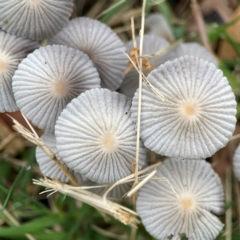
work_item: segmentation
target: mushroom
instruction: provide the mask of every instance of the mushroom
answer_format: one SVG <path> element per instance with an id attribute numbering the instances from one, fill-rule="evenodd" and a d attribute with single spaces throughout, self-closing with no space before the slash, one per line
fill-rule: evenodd
<path id="1" fill-rule="evenodd" d="M 136 204 L 137 212 L 140 216 L 143 224 L 148 232 L 157 239 L 179 239 L 181 234 L 185 234 L 188 239 L 200 240 L 204 239 L 206 240 L 215 239 L 222 229 L 223 225 L 219 219 L 211 213 L 220 214 L 224 213 L 224 193 L 222 184 L 220 178 L 213 170 L 210 164 L 202 160 L 183 160 L 167 159 L 157 168 L 157 172 L 152 180 L 149 181 L 139 190 Z"/>
<path id="2" fill-rule="evenodd" d="M 52 159 L 49 158 L 43 150 L 39 147 L 37 147 L 36 150 L 36 159 L 39 165 L 39 167 L 44 176 L 54 179 L 57 179 L 62 182 L 66 182 L 70 181 L 68 179 L 62 171 L 55 163 Z M 91 181 L 79 173 L 77 173 L 74 171 L 68 168 L 68 169 L 73 176 L 74 176 L 81 186 L 94 186 L 97 188 L 89 188 L 88 190 L 95 193 L 95 194 L 102 195 L 107 191 L 110 186 L 110 185 L 106 187 L 96 187 L 100 185 L 99 184 L 92 181 Z M 58 153 L 58 151 L 56 145 L 56 138 L 54 134 L 49 132 L 45 132 L 41 137 L 41 138 L 49 149 L 54 153 L 59 161 L 66 167 L 67 167 L 61 159 Z M 117 186 L 110 191 L 108 195 L 108 198 L 115 199 L 120 199 L 126 193 L 131 189 L 131 183 L 125 183 L 127 184 L 122 184 Z"/>
<path id="3" fill-rule="evenodd" d="M 114 32 L 108 26 L 104 24 L 99 21 L 83 17 L 71 20 L 68 25 L 64 28 L 56 35 L 51 39 L 49 40 L 49 44 L 59 44 L 64 45 L 78 49 L 86 53 L 93 62 L 99 73 L 101 80 L 101 86 L 108 89 L 113 90 L 118 89 L 123 80 L 124 75 L 124 71 L 127 66 L 127 59 L 122 52 L 126 50 L 122 42 Z"/>
<path id="4" fill-rule="evenodd" d="M 69 48 L 65 46 L 56 45 L 52 46 L 42 47 L 35 51 L 22 61 L 13 77 L 13 90 L 17 105 L 24 114 L 31 120 L 33 124 L 40 128 L 53 132 L 56 120 L 62 111 L 69 102 L 83 92 L 92 88 L 100 87 L 100 80 L 97 71 L 90 60 L 87 55 L 75 49 Z"/>
<path id="5" fill-rule="evenodd" d="M 156 90 L 165 97 L 164 101 L 157 96 L 145 83 L 143 83 L 142 98 L 141 121 L 141 130 L 140 134 L 145 146 L 155 152 L 165 156 L 180 158 L 203 159 L 211 156 L 219 149 L 225 146 L 229 140 L 235 128 L 236 120 L 236 104 L 235 97 L 227 80 L 223 75 L 222 71 L 216 68 L 213 64 L 198 58 L 190 56 L 184 56 L 163 64 L 151 72 L 148 76 L 148 80 Z M 138 98 L 139 94 L 137 90 L 132 102 L 131 116 L 136 124 L 138 115 Z"/>
<path id="6" fill-rule="evenodd" d="M 172 42 L 174 41 L 174 36 L 168 24 L 163 15 L 158 13 L 153 13 L 155 14 L 151 14 L 146 18 L 145 22 L 145 26 L 147 30 L 148 34 L 152 34 L 166 39 L 167 41 Z"/>
<path id="7" fill-rule="evenodd" d="M 186 56 L 184 55 L 194 56 L 207 61 L 214 64 L 217 68 L 218 64 L 218 62 L 216 58 L 209 52 L 208 52 L 206 48 L 195 42 L 190 42 L 192 43 L 183 43 L 178 46 L 175 51 L 177 57 Z"/>
<path id="8" fill-rule="evenodd" d="M 131 101 L 123 95 L 116 92 L 112 92 L 107 89 L 94 89 L 87 91 L 71 101 L 63 111 L 57 121 L 55 128 L 55 132 L 59 154 L 68 167 L 82 174 L 90 180 L 103 184 L 111 184 L 132 173 L 132 164 L 135 160 L 136 144 L 136 134 L 134 125 L 130 117 L 130 111 Z M 141 142 L 140 148 L 139 161 L 139 169 L 144 165 L 146 154 L 146 150 Z"/>
<path id="9" fill-rule="evenodd" d="M 12 89 L 12 78 L 14 73 L 22 59 L 26 57 L 32 51 L 39 47 L 39 44 L 36 42 L 32 42 L 32 41 L 11 35 L 0 30 L 0 112 L 13 112 L 18 110 L 13 94 Z"/>
<path id="10" fill-rule="evenodd" d="M 239 144 L 235 151 L 233 158 L 233 167 L 234 173 L 235 175 L 239 182 L 240 180 L 240 144 Z"/>
<path id="11" fill-rule="evenodd" d="M 59 31 L 66 25 L 71 14 L 73 9 L 73 1 L 71 0 L 10 0 L 0 0 L 0 28 L 12 34 L 19 36 L 24 37 L 35 40 L 42 40 L 51 37 Z"/>
<path id="12" fill-rule="evenodd" d="M 160 37 L 153 35 L 144 35 L 142 54 L 145 55 L 157 54 L 158 52 L 162 51 L 169 46 L 169 43 L 164 39 Z M 120 87 L 119 91 L 127 96 L 132 98 L 139 85 L 139 74 L 134 67 L 124 78 L 123 82 Z M 149 58 L 143 58 L 146 59 L 150 64 L 150 72 L 153 68 L 154 69 L 163 63 L 169 60 L 174 58 L 175 56 L 172 52 L 169 52 L 165 53 L 159 54 L 148 59 Z M 134 47 L 133 42 L 132 40 L 127 43 L 126 47 L 128 52 L 132 50 Z M 137 45 L 139 48 L 140 42 L 140 37 L 136 38 Z M 143 72 L 146 77 L 148 73 L 148 72 L 143 66 Z"/>

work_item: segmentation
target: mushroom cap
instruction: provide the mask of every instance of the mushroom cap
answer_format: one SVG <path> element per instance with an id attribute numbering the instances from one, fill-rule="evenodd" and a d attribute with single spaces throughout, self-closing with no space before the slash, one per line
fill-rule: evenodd
<path id="1" fill-rule="evenodd" d="M 210 213 L 221 214 L 224 212 L 224 193 L 222 184 L 220 178 L 213 170 L 210 164 L 202 160 L 183 160 L 167 159 L 157 168 L 157 172 L 154 177 L 155 179 L 149 181 L 139 190 L 136 204 L 137 210 L 147 231 L 157 239 L 167 239 L 167 237 L 172 236 L 172 239 L 180 239 L 180 234 L 186 234 L 187 239 L 201 240 L 204 239 L 206 240 L 215 239 L 224 226 L 218 218 Z"/>
<path id="2" fill-rule="evenodd" d="M 207 61 L 214 64 L 216 66 L 218 66 L 218 62 L 216 58 L 203 46 L 195 42 L 190 42 L 192 43 L 183 43 L 178 46 L 175 51 L 177 57 L 181 57 L 186 55 L 198 57 L 199 58 Z"/>
<path id="3" fill-rule="evenodd" d="M 19 36 L 24 37 L 35 40 L 42 40 L 51 37 L 63 28 L 67 23 L 72 12 L 73 6 L 73 0 L 6 0 L 0 0 L 0 28 L 12 34 Z"/>
<path id="4" fill-rule="evenodd" d="M 53 132 L 56 120 L 62 111 L 69 102 L 83 92 L 92 88 L 100 87 L 100 80 L 97 71 L 90 60 L 87 55 L 75 49 L 69 48 L 65 46 L 56 45 L 52 46 L 42 47 L 35 51 L 22 61 L 13 77 L 13 90 L 17 105 L 20 109 L 32 123 L 40 128 Z"/>
<path id="5" fill-rule="evenodd" d="M 163 37 L 165 39 L 170 42 L 172 42 L 174 41 L 174 37 L 172 32 L 168 24 L 163 15 L 158 13 L 153 13 L 155 14 L 150 14 L 145 20 L 145 27 L 147 28 L 148 32 L 148 34 L 153 34 L 157 36 Z"/>
<path id="6" fill-rule="evenodd" d="M 15 71 L 17 67 L 21 60 L 27 56 L 27 54 L 39 47 L 39 45 L 37 42 L 33 42 L 29 40 L 14 36 L 4 32 L 0 31 L 0 112 L 13 112 L 18 110 L 13 94 L 12 89 L 12 78 Z"/>
<path id="7" fill-rule="evenodd" d="M 124 71 L 127 67 L 128 60 L 127 59 L 123 52 L 125 49 L 124 45 L 117 35 L 106 25 L 99 21 L 83 17 L 79 18 L 76 18 L 70 21 L 66 27 L 62 29 L 59 33 L 49 40 L 49 44 L 59 44 L 64 45 L 78 49 L 86 53 L 93 62 L 99 73 L 101 80 L 101 86 L 108 89 L 113 90 L 118 89 L 123 80 L 124 75 Z"/>
<path id="8" fill-rule="evenodd" d="M 162 50 L 163 50 L 169 46 L 169 43 L 164 39 L 160 37 L 153 35 L 144 35 L 144 37 L 142 53 L 144 55 L 156 53 Z M 120 87 L 120 92 L 127 96 L 132 98 L 139 85 L 139 73 L 135 70 L 137 69 L 132 69 L 129 73 L 125 75 L 123 82 Z M 150 59 L 146 59 L 150 62 L 152 69 L 154 69 L 163 63 L 169 60 L 174 58 L 175 56 L 173 52 L 169 52 L 167 53 L 152 57 Z M 127 51 L 129 52 L 134 46 L 133 47 L 133 42 L 131 39 L 126 45 Z M 136 38 L 137 45 L 139 48 L 140 44 L 140 37 Z M 147 76 L 148 72 L 143 68 L 143 72 L 145 76 Z"/>
<path id="9" fill-rule="evenodd" d="M 57 148 L 62 159 L 67 165 L 71 169 L 82 174 L 91 180 L 100 183 L 113 183 L 120 179 L 132 173 L 132 163 L 135 159 L 136 147 L 136 136 L 135 127 L 130 117 L 130 109 L 131 101 L 123 95 L 116 92 L 112 92 L 107 89 L 93 89 L 87 91 L 71 101 L 63 111 L 57 121 L 55 128 L 55 133 L 57 141 Z M 144 165 L 146 154 L 146 150 L 141 142 L 140 148 L 139 161 L 139 168 Z"/>
<path id="10" fill-rule="evenodd" d="M 65 174 L 62 171 L 55 163 L 41 148 L 37 146 L 36 151 L 36 159 L 39 165 L 39 167 L 44 176 L 54 179 L 58 179 L 62 182 L 68 182 L 69 180 Z M 54 153 L 59 161 L 66 167 L 67 167 L 61 159 L 58 153 L 58 151 L 56 145 L 56 139 L 53 133 L 47 132 L 45 132 L 41 137 L 41 138 L 49 149 Z M 85 177 L 69 169 L 68 169 L 76 178 L 79 183 L 81 184 L 86 182 L 87 180 Z"/>
<path id="11" fill-rule="evenodd" d="M 235 151 L 233 158 L 233 167 L 234 173 L 235 175 L 239 182 L 240 180 L 240 144 L 239 144 Z"/>
<path id="12" fill-rule="evenodd" d="M 62 182 L 68 182 L 69 180 L 65 174 L 62 171 L 55 163 L 41 148 L 37 146 L 36 151 L 36 159 L 39 165 L 39 167 L 44 176 L 54 179 L 57 179 Z M 58 153 L 58 151 L 56 145 L 56 139 L 53 133 L 47 132 L 45 132 L 41 137 L 41 138 L 49 149 L 54 153 L 59 161 L 66 167 L 68 167 L 66 165 L 61 159 Z M 132 184 L 130 183 L 126 183 L 128 184 L 122 184 L 117 186 L 110 191 L 108 195 L 108 198 L 114 199 L 118 199 L 122 198 L 124 194 L 130 191 Z M 98 186 L 99 184 L 88 179 L 79 173 L 76 172 L 68 168 L 71 174 L 75 175 L 74 176 L 81 186 Z M 87 189 L 90 191 L 101 196 L 107 191 L 110 186 L 110 185 L 107 187 L 93 188 Z"/>
<path id="13" fill-rule="evenodd" d="M 163 64 L 151 72 L 148 76 L 148 80 L 158 92 L 162 94 L 165 98 L 163 102 L 143 81 L 141 120 L 141 137 L 146 147 L 159 154 L 166 156 L 180 158 L 189 158 L 194 159 L 210 157 L 219 149 L 225 146 L 229 140 L 235 128 L 236 120 L 236 104 L 235 97 L 227 80 L 223 75 L 222 71 L 218 69 L 211 63 L 195 57 L 185 56 Z M 133 99 L 131 110 L 131 118 L 137 123 L 138 109 L 138 90 Z"/>

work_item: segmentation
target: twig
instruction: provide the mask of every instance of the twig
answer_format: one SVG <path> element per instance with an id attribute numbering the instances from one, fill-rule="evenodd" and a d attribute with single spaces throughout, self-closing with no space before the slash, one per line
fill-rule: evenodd
<path id="1" fill-rule="evenodd" d="M 65 184 L 62 183 L 57 180 L 52 180 L 45 178 L 46 179 L 34 180 L 33 181 L 34 184 L 46 187 L 48 192 L 53 192 L 50 194 L 52 194 L 58 191 L 59 192 L 63 194 L 65 194 L 78 200 L 82 202 L 86 203 L 95 208 L 108 214 L 112 216 L 123 223 L 127 225 L 136 226 L 139 222 L 136 217 L 137 213 L 125 207 L 113 202 L 109 200 L 105 201 L 100 196 L 85 190 L 80 187 L 73 187 L 69 185 Z M 45 191 L 41 193 L 45 193 L 47 191 Z"/>
<path id="2" fill-rule="evenodd" d="M 39 138 L 35 131 L 32 133 L 27 129 L 21 125 L 18 121 L 10 116 L 9 117 L 13 120 L 14 126 L 13 124 L 13 129 L 20 133 L 22 136 L 31 142 L 35 144 L 41 148 L 55 163 L 63 172 L 75 186 L 79 186 L 79 184 L 75 178 L 62 163 L 58 160 L 56 156 L 45 144 L 41 138 Z M 26 121 L 28 122 L 27 119 Z"/>
<path id="3" fill-rule="evenodd" d="M 20 226 L 20 223 L 9 213 L 7 209 L 4 209 L 3 212 L 4 216 L 8 219 L 9 219 L 10 222 L 15 226 Z M 24 235 L 30 240 L 36 240 L 33 236 L 27 233 Z M 0 202 L 0 208 L 3 208 L 2 204 Z"/>
<path id="4" fill-rule="evenodd" d="M 1 142 L 0 147 L 0 151 L 5 148 L 5 146 L 9 144 L 17 135 L 17 134 L 13 132 L 13 133 L 10 134 Z"/>
<path id="5" fill-rule="evenodd" d="M 232 202 L 232 185 L 231 176 L 232 176 L 231 172 L 231 168 L 230 167 L 227 169 L 226 180 L 226 203 L 229 204 Z M 226 240 L 231 240 L 232 238 L 232 208 L 231 206 L 227 209 L 226 214 Z"/>
<path id="6" fill-rule="evenodd" d="M 236 178 L 234 178 L 234 186 L 236 198 L 236 201 L 235 201 L 237 205 L 238 222 L 239 224 L 238 229 L 240 232 L 240 193 L 239 186 L 238 182 Z"/>
<path id="7" fill-rule="evenodd" d="M 197 0 L 191 0 L 191 6 L 192 12 L 198 27 L 199 33 L 201 37 L 203 43 L 206 49 L 210 52 L 212 52 L 212 50 L 208 41 L 208 38 L 207 38 L 205 25 L 201 11 L 199 6 L 197 2 Z"/>
<path id="8" fill-rule="evenodd" d="M 138 166 L 139 160 L 139 156 L 140 140 L 140 136 L 141 110 L 142 92 L 142 74 L 139 74 L 139 83 L 138 102 L 138 111 L 137 128 L 137 132 L 136 151 L 136 157 L 135 176 L 135 180 L 133 186 L 133 187 L 137 185 L 138 181 L 138 170 L 139 164 Z M 142 54 L 143 44 L 144 34 L 145 16 L 146 0 L 143 0 L 142 11 L 141 21 L 140 38 L 140 42 L 139 50 L 140 57 Z M 140 58 L 138 67 L 141 73 L 142 73 L 142 58 Z"/>
<path id="9" fill-rule="evenodd" d="M 240 138 L 240 134 L 235 134 L 237 135 L 232 136 L 230 140 L 230 141 Z"/>

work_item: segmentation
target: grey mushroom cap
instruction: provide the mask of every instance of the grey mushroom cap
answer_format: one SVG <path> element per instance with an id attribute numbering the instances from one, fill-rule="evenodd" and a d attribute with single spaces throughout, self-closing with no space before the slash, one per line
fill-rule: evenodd
<path id="1" fill-rule="evenodd" d="M 153 179 L 148 182 L 139 190 L 136 204 L 137 212 L 140 216 L 143 223 L 147 231 L 157 239 L 166 239 L 171 236 L 171 239 L 181 239 L 180 235 L 184 233 L 189 240 L 211 240 L 215 239 L 222 229 L 223 225 L 219 219 L 211 213 L 220 214 L 224 213 L 224 193 L 222 184 L 220 178 L 213 170 L 210 164 L 203 160 L 184 160 L 166 159 L 162 165 L 157 168 L 157 172 Z"/>
<path id="2" fill-rule="evenodd" d="M 207 51 L 207 49 L 203 46 L 195 42 L 190 42 L 192 43 L 183 43 L 178 46 L 175 50 L 175 53 L 177 57 L 181 57 L 186 55 L 190 56 L 194 56 L 207 61 L 214 64 L 216 66 L 218 66 L 218 62 L 214 55 Z"/>
<path id="3" fill-rule="evenodd" d="M 29 40 L 19 37 L 0 31 L 0 112 L 13 112 L 18 110 L 14 97 L 12 90 L 12 78 L 14 73 L 22 59 L 26 57 L 32 51 L 39 47 L 39 45 L 37 42 L 33 42 Z"/>
<path id="4" fill-rule="evenodd" d="M 235 151 L 233 158 L 233 167 L 234 173 L 235 175 L 239 182 L 240 180 L 240 144 L 239 144 Z"/>
<path id="5" fill-rule="evenodd" d="M 24 37 L 35 40 L 42 40 L 51 37 L 63 28 L 67 23 L 72 12 L 73 8 L 73 0 L 0 0 L 0 28 L 12 34 L 19 36 Z"/>
<path id="6" fill-rule="evenodd" d="M 153 35 L 144 35 L 143 47 L 142 51 L 142 55 L 155 54 L 166 49 L 169 45 L 169 43 L 164 39 L 160 37 Z M 133 97 L 139 85 L 139 73 L 134 69 L 133 68 L 130 72 L 125 75 L 123 82 L 120 87 L 119 91 L 128 97 Z M 148 60 L 151 65 L 152 69 L 154 69 L 163 63 L 167 61 L 175 58 L 175 54 L 171 51 L 172 52 L 168 52 L 157 55 L 148 59 Z M 126 46 L 128 53 L 134 46 L 133 47 L 133 42 L 131 39 L 126 45 Z M 136 38 L 137 45 L 139 48 L 140 44 L 140 37 Z M 148 73 L 148 72 L 143 68 L 143 72 L 146 77 Z"/>
<path id="7" fill-rule="evenodd" d="M 130 117 L 130 109 L 131 101 L 123 95 L 116 92 L 112 92 L 107 89 L 93 89 L 87 91 L 71 101 L 63 111 L 57 121 L 55 129 L 55 133 L 57 141 L 57 148 L 62 159 L 67 165 L 71 169 L 82 174 L 92 181 L 105 184 L 111 184 L 132 173 L 132 163 L 135 159 L 136 145 L 136 136 L 135 127 Z M 139 161 L 139 168 L 144 165 L 146 154 L 146 150 L 141 142 L 140 148 Z"/>
<path id="8" fill-rule="evenodd" d="M 41 138 L 49 149 L 55 154 L 57 158 L 68 170 L 76 179 L 80 185 L 81 186 L 88 186 L 92 187 L 94 186 L 97 188 L 92 188 L 86 189 L 92 192 L 101 196 L 105 195 L 104 194 L 108 189 L 111 185 L 110 185 L 106 187 L 97 187 L 97 186 L 101 185 L 88 179 L 84 176 L 68 168 L 59 155 L 58 152 L 56 145 L 56 138 L 54 134 L 50 132 L 45 132 L 41 137 Z M 68 178 L 49 156 L 38 146 L 37 145 L 36 152 L 36 160 L 43 175 L 49 178 L 56 179 L 57 179 L 62 182 L 69 182 Z M 130 191 L 132 184 L 130 183 L 126 183 L 128 184 L 123 184 L 119 185 L 111 190 L 108 195 L 107 194 L 108 199 L 120 199 L 124 196 L 123 195 Z"/>
<path id="9" fill-rule="evenodd" d="M 68 178 L 50 157 L 38 146 L 37 145 L 36 152 L 36 159 L 39 165 L 39 167 L 44 176 L 54 179 L 58 179 L 62 182 L 68 182 L 69 180 Z M 53 133 L 47 132 L 45 132 L 41 137 L 41 138 L 49 149 L 54 153 L 59 161 L 67 168 L 66 164 L 62 161 L 58 153 L 58 151 L 56 147 L 56 139 Z M 78 173 L 77 173 L 70 169 L 68 169 L 72 175 L 73 174 L 76 177 L 77 181 L 81 184 L 85 183 L 87 180 L 85 177 Z"/>
<path id="10" fill-rule="evenodd" d="M 87 55 L 78 50 L 66 47 L 66 46 L 55 45 L 41 48 L 28 55 L 28 57 L 22 61 L 13 77 L 13 90 L 17 105 L 29 120 L 35 125 L 40 128 L 53 132 L 56 121 L 61 112 L 71 100 L 83 92 L 92 88 L 100 87 L 100 79 L 97 71 L 92 62 Z"/>
<path id="11" fill-rule="evenodd" d="M 170 42 L 172 42 L 174 41 L 174 37 L 172 32 L 168 24 L 163 15 L 158 13 L 153 13 L 155 14 L 151 14 L 146 18 L 145 23 L 145 27 L 147 28 L 148 34 L 153 34 L 155 35 L 163 38 Z"/>
<path id="12" fill-rule="evenodd" d="M 213 155 L 216 151 L 225 146 L 231 137 L 235 128 L 236 120 L 236 100 L 231 88 L 227 80 L 223 75 L 222 71 L 218 69 L 211 63 L 195 57 L 185 56 L 163 64 L 151 72 L 148 76 L 148 81 L 152 84 L 155 89 L 165 97 L 164 101 L 159 98 L 144 82 L 143 84 L 141 118 L 141 137 L 146 147 L 159 154 L 166 156 L 178 158 L 204 159 Z M 132 100 L 131 116 L 136 124 L 138 115 L 138 90 Z"/>
<path id="13" fill-rule="evenodd" d="M 59 33 L 49 40 L 49 44 L 59 44 L 64 45 L 78 49 L 86 53 L 93 62 L 99 73 L 101 80 L 101 86 L 108 89 L 113 90 L 118 89 L 123 80 L 124 72 L 127 67 L 128 58 L 124 54 L 125 49 L 124 45 L 117 35 L 106 25 L 99 21 L 83 17 L 71 20 L 66 27 L 62 29 Z"/>

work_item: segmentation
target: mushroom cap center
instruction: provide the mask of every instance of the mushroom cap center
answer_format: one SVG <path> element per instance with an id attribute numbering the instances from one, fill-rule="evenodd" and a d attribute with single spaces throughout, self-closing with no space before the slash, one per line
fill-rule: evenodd
<path id="1" fill-rule="evenodd" d="M 69 88 L 69 84 L 65 81 L 59 80 L 61 81 L 56 81 L 52 83 L 53 93 L 54 91 L 55 96 L 61 97 L 65 97 L 68 93 L 70 89 Z"/>
<path id="2" fill-rule="evenodd" d="M 193 118 L 197 116 L 198 112 L 198 107 L 196 103 L 189 101 L 188 102 L 184 102 L 180 104 L 180 110 L 183 117 L 189 119 L 189 118 Z"/>
<path id="3" fill-rule="evenodd" d="M 8 65 L 7 61 L 1 58 L 0 59 L 0 73 L 6 71 L 8 69 Z"/>
<path id="4" fill-rule="evenodd" d="M 106 134 L 102 139 L 102 145 L 105 150 L 109 152 L 115 151 L 117 147 L 117 141 L 114 135 L 112 134 Z"/>
<path id="5" fill-rule="evenodd" d="M 181 198 L 180 202 L 182 207 L 184 211 L 191 211 L 195 208 L 196 204 L 196 202 L 193 196 L 188 196 L 190 195 L 186 196 L 185 196 Z"/>

